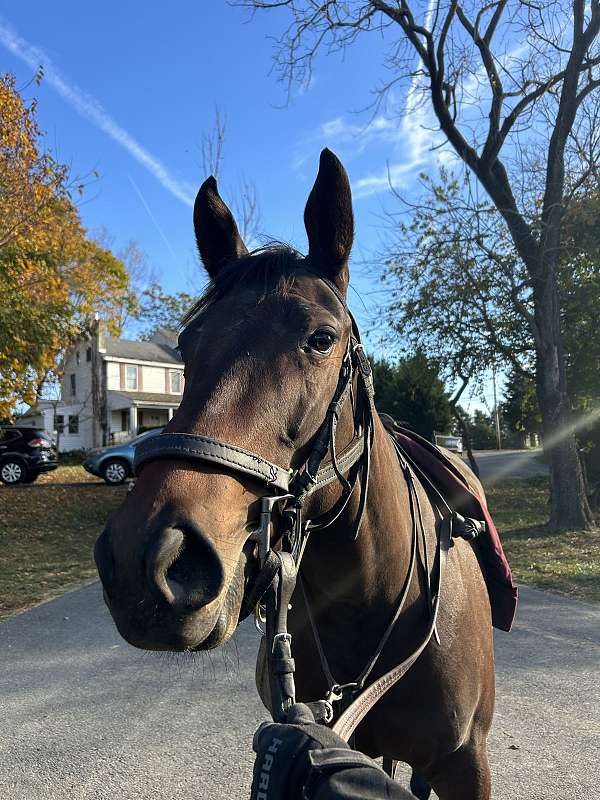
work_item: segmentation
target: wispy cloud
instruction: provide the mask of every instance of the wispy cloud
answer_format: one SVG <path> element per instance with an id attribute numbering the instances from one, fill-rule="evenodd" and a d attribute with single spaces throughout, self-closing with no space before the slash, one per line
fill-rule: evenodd
<path id="1" fill-rule="evenodd" d="M 131 176 L 128 176 L 129 180 L 157 231 L 161 237 L 167 248 L 170 252 L 175 260 L 177 257 L 171 244 L 159 223 L 158 222 L 150 207 L 141 191 Z"/>
<path id="2" fill-rule="evenodd" d="M 362 125 L 339 116 L 322 123 L 312 135 L 300 142 L 293 157 L 292 168 L 300 171 L 307 159 L 313 156 L 316 145 L 327 145 L 347 151 L 345 157 L 359 155 L 368 149 L 387 145 L 387 159 L 384 164 L 354 181 L 352 187 L 354 198 L 359 199 L 390 190 L 390 185 L 395 188 L 406 187 L 417 171 L 430 164 L 434 157 L 442 163 L 451 156 L 447 148 L 440 148 L 444 140 L 437 128 L 437 124 L 429 103 L 423 101 L 424 76 L 415 70 L 406 95 L 404 113 L 400 119 L 380 114 L 373 118 L 368 125 Z M 437 0 L 428 0 L 424 25 L 430 28 Z"/>
<path id="3" fill-rule="evenodd" d="M 359 154 L 363 152 L 369 147 L 377 143 L 396 142 L 398 135 L 398 122 L 379 114 L 366 125 L 351 122 L 343 116 L 339 116 L 324 122 L 310 135 L 297 144 L 292 160 L 292 169 L 299 171 L 309 159 L 313 157 L 316 147 L 331 146 L 339 149 L 344 147 L 353 154 Z"/>
<path id="4" fill-rule="evenodd" d="M 427 80 L 425 74 L 415 71 L 407 91 L 404 114 L 396 126 L 395 147 L 389 163 L 375 172 L 359 179 L 353 185 L 353 194 L 357 199 L 389 190 L 390 185 L 395 188 L 406 187 L 415 173 L 436 164 L 441 167 L 454 164 L 460 159 L 440 130 L 427 93 Z M 480 65 L 462 85 L 461 113 L 474 131 L 482 120 L 481 107 L 483 102 L 490 94 L 484 65 Z M 508 73 L 512 71 L 518 72 L 519 60 L 528 50 L 527 43 L 518 43 L 498 59 Z M 430 28 L 437 0 L 428 0 L 424 26 Z M 422 65 L 418 61 L 417 68 Z"/>
<path id="5" fill-rule="evenodd" d="M 405 110 L 400 122 L 395 127 L 395 151 L 402 157 L 375 173 L 359 179 L 353 185 L 353 193 L 357 198 L 366 197 L 389 189 L 390 185 L 396 189 L 406 185 L 413 174 L 431 162 L 434 149 L 443 143 L 443 136 L 437 131 L 433 113 L 428 103 L 423 102 L 422 93 L 425 76 L 415 71 L 407 91 Z M 428 0 L 424 26 L 430 28 L 433 15 L 437 0 Z M 446 154 L 444 149 L 438 151 L 438 158 L 445 158 Z"/>
<path id="6" fill-rule="evenodd" d="M 193 190 L 191 186 L 175 177 L 164 164 L 137 141 L 109 115 L 96 98 L 80 89 L 77 85 L 70 82 L 54 67 L 48 55 L 40 48 L 31 44 L 21 37 L 0 18 L 0 43 L 11 53 L 29 66 L 33 71 L 43 65 L 45 82 L 50 86 L 70 105 L 81 115 L 101 130 L 122 147 L 149 172 L 154 176 L 165 189 L 182 202 L 191 207 L 193 203 Z"/>
<path id="7" fill-rule="evenodd" d="M 406 186 L 409 177 L 415 168 L 415 164 L 412 162 L 408 163 L 390 164 L 385 168 L 358 179 L 352 183 L 352 192 L 354 199 L 359 199 L 373 195 L 390 189 L 390 187 L 399 188 Z"/>

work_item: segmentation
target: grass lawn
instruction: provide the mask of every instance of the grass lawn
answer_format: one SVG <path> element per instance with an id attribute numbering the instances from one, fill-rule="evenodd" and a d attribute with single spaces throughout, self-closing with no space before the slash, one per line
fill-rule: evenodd
<path id="1" fill-rule="evenodd" d="M 487 490 L 488 505 L 501 536 L 502 543 L 516 580 L 520 582 L 569 595 L 584 600 L 600 602 L 600 532 L 591 533 L 579 531 L 549 532 L 545 526 L 548 516 L 548 486 L 545 476 L 523 480 L 506 480 Z"/>
<path id="2" fill-rule="evenodd" d="M 104 484 L 103 480 L 85 471 L 81 465 L 60 465 L 53 471 L 41 474 L 36 481 L 36 485 L 43 484 L 68 483 L 82 483 L 91 482 Z"/>
<path id="3" fill-rule="evenodd" d="M 81 482 L 94 479 L 80 467 L 61 467 L 39 478 L 33 487 L 0 487 L 0 619 L 8 617 L 37 603 L 54 596 L 97 575 L 92 555 L 93 545 L 109 513 L 120 503 L 126 492 L 126 486 L 110 487 L 99 481 L 96 485 L 76 487 L 56 485 L 63 482 Z"/>
<path id="4" fill-rule="evenodd" d="M 92 555 L 93 545 L 109 513 L 121 502 L 126 492 L 126 486 L 110 487 L 89 475 L 79 466 L 62 466 L 53 472 L 41 477 L 33 487 L 0 488 L 0 619 L 8 617 L 96 576 Z M 600 601 L 600 535 L 577 532 L 549 533 L 544 526 L 547 516 L 547 485 L 545 477 L 525 480 L 507 480 L 488 490 L 488 502 L 497 525 L 510 563 L 517 581 L 592 601 Z M 63 486 L 62 483 L 82 483 L 82 486 Z"/>

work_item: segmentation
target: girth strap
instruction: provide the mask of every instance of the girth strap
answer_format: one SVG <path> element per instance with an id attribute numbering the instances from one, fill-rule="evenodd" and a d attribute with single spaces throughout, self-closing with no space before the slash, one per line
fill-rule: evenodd
<path id="1" fill-rule="evenodd" d="M 134 472 L 138 474 L 140 467 L 147 462 L 158 459 L 183 459 L 187 461 L 197 461 L 201 463 L 212 462 L 241 473 L 288 493 L 291 477 L 291 473 L 252 452 L 239 447 L 204 436 L 182 433 L 162 433 L 139 444 L 135 449 Z"/>

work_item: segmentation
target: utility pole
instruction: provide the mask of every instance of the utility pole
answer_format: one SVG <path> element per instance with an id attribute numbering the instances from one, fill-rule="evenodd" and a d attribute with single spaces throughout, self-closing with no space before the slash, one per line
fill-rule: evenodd
<path id="1" fill-rule="evenodd" d="M 495 373 L 495 367 L 492 370 L 493 391 L 494 401 L 494 415 L 496 435 L 497 447 L 498 450 L 501 450 L 501 432 L 500 425 L 499 412 L 497 400 L 497 395 Z"/>

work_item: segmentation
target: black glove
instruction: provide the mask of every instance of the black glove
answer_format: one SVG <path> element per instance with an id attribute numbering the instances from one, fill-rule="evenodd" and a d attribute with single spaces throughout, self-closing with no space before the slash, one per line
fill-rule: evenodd
<path id="1" fill-rule="evenodd" d="M 413 800 L 413 796 L 389 778 L 375 762 L 362 753 L 350 749 L 346 742 L 326 727 L 316 723 L 308 706 L 300 703 L 293 706 L 283 724 L 263 723 L 254 736 L 253 747 L 257 755 L 254 767 L 251 800 Z"/>
<path id="2" fill-rule="evenodd" d="M 309 750 L 332 748 L 349 750 L 347 743 L 328 728 L 315 722 L 312 712 L 306 704 L 298 703 L 291 708 L 284 723 L 263 723 L 256 732 L 253 741 L 253 748 L 257 755 L 254 767 L 251 795 L 251 800 L 301 800 L 303 787 L 311 767 L 308 757 Z"/>

